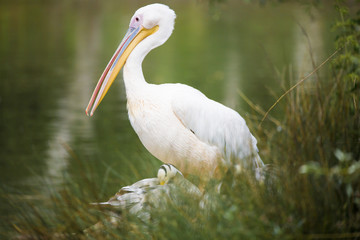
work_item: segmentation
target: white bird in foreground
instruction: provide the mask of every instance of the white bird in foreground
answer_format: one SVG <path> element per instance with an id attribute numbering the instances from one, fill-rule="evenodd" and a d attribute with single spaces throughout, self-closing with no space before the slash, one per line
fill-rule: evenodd
<path id="1" fill-rule="evenodd" d="M 182 201 L 186 198 L 196 199 L 200 200 L 203 195 L 199 188 L 183 177 L 180 171 L 175 167 L 170 164 L 164 164 L 158 169 L 157 178 L 147 178 L 139 181 L 129 186 L 122 187 L 117 193 L 106 202 L 96 203 L 92 203 L 92 205 L 97 206 L 107 214 L 110 218 L 106 219 L 105 222 L 109 222 L 116 226 L 121 223 L 122 217 L 128 213 L 139 218 L 143 221 L 148 221 L 151 217 L 151 209 L 163 210 L 167 210 L 167 204 L 169 201 L 173 205 L 182 206 Z M 90 232 L 93 230 L 99 230 L 103 229 L 103 222 L 99 222 L 85 231 L 86 232 Z"/>
<path id="2" fill-rule="evenodd" d="M 183 173 L 199 176 L 203 180 L 208 180 L 213 177 L 220 177 L 221 169 L 225 169 L 235 163 L 242 167 L 251 167 L 256 170 L 264 165 L 258 154 L 257 142 L 247 126 L 244 119 L 235 111 L 206 97 L 203 93 L 189 86 L 182 84 L 150 84 L 145 81 L 142 70 L 142 62 L 147 54 L 153 49 L 163 44 L 171 35 L 174 27 L 175 13 L 168 6 L 161 4 L 151 4 L 137 10 L 131 20 L 129 29 L 103 73 L 94 91 L 86 110 L 87 115 L 91 116 L 102 100 L 121 69 L 124 65 L 123 75 L 126 91 L 128 113 L 131 124 L 143 144 L 152 154 L 163 162 L 173 164 Z"/>

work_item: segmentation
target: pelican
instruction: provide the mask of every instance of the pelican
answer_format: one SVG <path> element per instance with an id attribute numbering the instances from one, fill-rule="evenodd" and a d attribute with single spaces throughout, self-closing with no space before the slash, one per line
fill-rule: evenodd
<path id="1" fill-rule="evenodd" d="M 164 4 L 151 4 L 138 9 L 131 19 L 128 31 L 106 67 L 97 84 L 86 109 L 86 115 L 92 116 L 123 66 L 123 76 L 126 92 L 128 113 L 131 124 L 144 146 L 150 153 L 163 162 L 174 165 L 183 173 L 198 176 L 205 181 L 214 178 L 219 178 L 222 172 L 235 162 L 241 167 L 250 167 L 255 170 L 262 167 L 263 163 L 258 154 L 257 141 L 248 128 L 244 119 L 235 111 L 219 103 L 208 98 L 197 89 L 183 84 L 163 84 L 157 85 L 146 82 L 142 71 L 142 63 L 146 55 L 153 49 L 165 43 L 172 33 L 176 16 L 174 11 Z"/>
<path id="2" fill-rule="evenodd" d="M 96 206 L 110 217 L 104 220 L 110 222 L 115 228 L 120 223 L 124 214 L 128 213 L 139 218 L 140 219 L 145 222 L 151 220 L 151 209 L 163 210 L 167 210 L 167 201 L 169 201 L 177 206 L 181 206 L 184 197 L 188 197 L 194 200 L 200 200 L 203 195 L 199 188 L 186 179 L 176 167 L 170 164 L 163 164 L 159 169 L 156 178 L 149 178 L 143 179 L 129 186 L 122 187 L 115 195 L 105 202 L 95 203 L 91 203 L 91 205 Z M 89 228 L 84 230 L 85 233 L 89 233 L 94 230 L 100 230 L 104 228 L 103 222 L 98 222 L 98 223 Z"/>
<path id="3" fill-rule="evenodd" d="M 155 202 L 159 202 L 159 194 L 169 192 L 171 188 L 175 187 L 179 187 L 185 190 L 193 195 L 197 195 L 198 197 L 202 195 L 201 191 L 194 185 L 190 182 L 184 178 L 182 174 L 177 168 L 170 164 L 163 164 L 159 169 L 156 178 L 146 178 L 139 181 L 129 186 L 122 187 L 114 196 L 110 198 L 107 202 L 95 203 L 95 205 L 101 205 L 106 206 L 117 207 L 120 209 L 128 209 L 131 213 L 136 215 L 139 211 L 143 209 L 145 202 L 148 206 L 149 201 L 153 201 L 152 206 L 160 204 Z M 174 197 L 169 195 L 168 193 L 169 197 Z"/>

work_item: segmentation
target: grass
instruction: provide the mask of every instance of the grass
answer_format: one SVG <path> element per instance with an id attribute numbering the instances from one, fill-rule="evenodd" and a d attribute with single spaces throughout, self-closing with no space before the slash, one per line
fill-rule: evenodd
<path id="1" fill-rule="evenodd" d="M 360 239 L 360 119 L 359 102 L 360 96 L 359 33 L 356 27 L 360 23 L 358 15 L 351 17 L 340 1 L 337 6 L 340 16 L 339 20 L 335 26 L 339 33 L 337 41 L 339 50 L 327 72 L 326 77 L 316 77 L 314 82 L 299 84 L 283 95 L 282 99 L 285 113 L 283 119 L 275 119 L 272 123 L 265 121 L 262 126 L 252 125 L 253 130 L 258 136 L 263 160 L 275 166 L 276 170 L 263 182 L 256 181 L 251 171 L 235 176 L 230 170 L 224 178 L 221 193 L 217 193 L 209 186 L 207 193 L 208 207 L 204 209 L 199 207 L 202 200 L 193 198 L 185 193 L 181 197 L 181 205 L 164 200 L 163 207 L 151 210 L 152 217 L 149 223 L 123 212 L 116 227 L 108 221 L 109 216 L 100 210 L 89 205 L 89 199 L 107 200 L 96 195 L 102 191 L 92 181 L 90 176 L 84 175 L 88 180 L 88 186 L 79 186 L 69 178 L 68 183 L 61 191 L 52 191 L 50 200 L 40 205 L 18 204 L 18 200 L 7 199 L 18 213 L 16 221 L 10 223 L 10 227 L 19 233 L 14 238 L 25 239 L 119 239 L 352 239 Z M 88 231 L 87 236 L 83 231 L 99 221 L 103 223 L 101 229 L 96 231 Z M 265 111 L 254 105 L 255 111 L 263 114 L 255 116 L 259 123 Z M 291 82 L 290 78 L 284 78 L 283 83 Z"/>

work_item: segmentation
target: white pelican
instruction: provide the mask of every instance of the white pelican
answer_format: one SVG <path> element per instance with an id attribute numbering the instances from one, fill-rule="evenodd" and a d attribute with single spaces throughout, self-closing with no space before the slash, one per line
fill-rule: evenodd
<path id="1" fill-rule="evenodd" d="M 124 65 L 123 76 L 126 92 L 128 113 L 131 124 L 141 141 L 148 151 L 163 162 L 172 164 L 185 174 L 192 174 L 198 176 L 203 180 L 208 180 L 213 177 L 218 177 L 221 173 L 220 169 L 226 169 L 234 160 L 240 166 L 251 167 L 257 170 L 264 165 L 258 154 L 256 139 L 250 132 L 243 118 L 235 111 L 223 105 L 208 98 L 198 90 L 183 84 L 166 84 L 154 85 L 146 82 L 142 71 L 142 61 L 151 50 L 161 45 L 169 38 L 172 33 L 176 16 L 174 11 L 164 4 L 151 4 L 137 10 L 131 19 L 128 31 L 102 74 L 86 109 L 87 115 L 92 116 L 121 69 Z"/>
<path id="2" fill-rule="evenodd" d="M 122 187 L 117 193 L 106 202 L 96 203 L 91 203 L 103 210 L 111 217 L 105 221 L 111 222 L 114 226 L 120 224 L 124 212 L 137 217 L 143 221 L 147 221 L 150 220 L 152 209 L 162 210 L 166 210 L 167 205 L 167 201 L 169 201 L 177 206 L 181 206 L 183 198 L 186 196 L 194 200 L 199 200 L 203 196 L 201 191 L 189 181 L 185 179 L 179 170 L 171 164 L 164 164 L 158 169 L 157 178 L 147 178 L 139 181 L 129 186 Z M 97 230 L 97 228 L 103 228 L 103 223 L 99 222 L 85 231 Z"/>

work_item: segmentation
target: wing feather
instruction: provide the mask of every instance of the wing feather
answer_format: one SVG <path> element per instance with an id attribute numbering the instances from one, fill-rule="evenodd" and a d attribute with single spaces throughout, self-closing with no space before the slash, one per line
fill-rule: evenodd
<path id="1" fill-rule="evenodd" d="M 176 84 L 176 92 L 173 93 L 171 105 L 174 113 L 186 128 L 193 132 L 200 140 L 209 144 L 217 146 L 224 155 L 224 159 L 228 164 L 233 159 L 241 160 L 254 156 L 256 158 L 251 158 L 253 162 L 253 166 L 258 167 L 263 165 L 263 163 L 258 155 L 257 142 L 247 126 L 245 121 L 236 111 L 208 98 L 201 92 L 189 86 L 180 84 Z M 246 165 L 246 161 L 242 163 Z"/>

